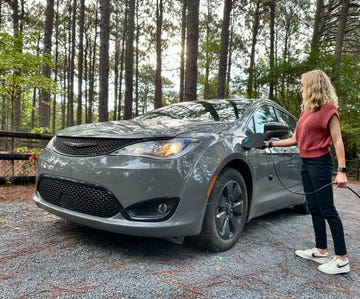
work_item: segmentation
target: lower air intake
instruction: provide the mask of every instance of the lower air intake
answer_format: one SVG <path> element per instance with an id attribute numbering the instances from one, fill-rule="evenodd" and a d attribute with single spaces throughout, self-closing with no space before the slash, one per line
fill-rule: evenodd
<path id="1" fill-rule="evenodd" d="M 59 178 L 47 177 L 45 176 L 40 178 L 37 187 L 37 189 L 43 199 L 48 202 L 55 205 L 78 212 L 94 216 L 107 218 L 112 217 L 120 213 L 122 208 L 112 193 L 101 186 L 92 185 Z"/>

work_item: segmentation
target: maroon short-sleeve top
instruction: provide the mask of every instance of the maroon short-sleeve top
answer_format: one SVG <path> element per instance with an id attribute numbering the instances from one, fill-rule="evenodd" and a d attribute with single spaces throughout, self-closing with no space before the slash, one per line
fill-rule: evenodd
<path id="1" fill-rule="evenodd" d="M 305 158 L 312 158 L 319 157 L 331 151 L 330 146 L 332 142 L 330 131 L 328 125 L 330 120 L 333 115 L 336 115 L 339 119 L 339 114 L 336 106 L 332 103 L 328 103 L 324 105 L 317 111 L 302 111 L 299 119 L 296 126 L 296 136 L 297 144 L 299 148 L 300 157 Z"/>

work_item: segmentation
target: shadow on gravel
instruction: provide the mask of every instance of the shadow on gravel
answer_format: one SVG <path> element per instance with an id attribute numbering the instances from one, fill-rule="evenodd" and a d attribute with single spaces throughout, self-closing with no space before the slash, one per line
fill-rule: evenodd
<path id="1" fill-rule="evenodd" d="M 174 265 L 184 261 L 189 262 L 193 256 L 212 254 L 199 249 L 191 243 L 191 239 L 185 239 L 184 244 L 177 244 L 164 239 L 156 238 L 131 236 L 118 234 L 99 230 L 83 226 L 63 219 L 58 219 L 51 225 L 55 227 L 58 234 L 65 235 L 67 239 L 77 243 L 83 247 L 90 247 L 95 250 L 99 250 L 106 255 L 120 254 L 126 258 L 142 260 L 151 260 L 160 263 L 166 263 Z M 42 237 L 47 238 L 46 235 Z"/>

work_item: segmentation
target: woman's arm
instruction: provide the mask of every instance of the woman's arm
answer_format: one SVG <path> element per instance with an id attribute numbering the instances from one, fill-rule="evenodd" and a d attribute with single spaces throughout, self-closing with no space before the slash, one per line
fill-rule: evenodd
<path id="1" fill-rule="evenodd" d="M 338 163 L 338 167 L 346 167 L 345 158 L 345 153 L 344 146 L 341 133 L 340 124 L 338 117 L 334 114 L 329 121 L 329 126 L 330 132 L 335 150 L 335 152 L 337 159 Z M 347 182 L 348 184 L 346 173 L 338 171 L 335 179 L 335 183 L 336 183 L 338 187 L 347 187 Z"/>
<path id="2" fill-rule="evenodd" d="M 297 145 L 296 134 L 296 130 L 292 136 L 292 137 L 286 139 L 273 141 L 264 141 L 264 147 L 269 147 L 269 146 L 271 142 L 271 147 L 286 147 L 293 146 Z"/>

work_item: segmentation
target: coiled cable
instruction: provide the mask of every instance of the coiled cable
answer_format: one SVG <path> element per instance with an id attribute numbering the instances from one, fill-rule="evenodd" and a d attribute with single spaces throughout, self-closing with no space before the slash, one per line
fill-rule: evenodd
<path id="1" fill-rule="evenodd" d="M 271 148 L 269 148 L 270 153 L 274 169 L 275 173 L 276 176 L 280 183 L 284 188 L 285 189 L 291 193 L 299 195 L 309 195 L 314 194 L 327 187 L 332 185 L 336 185 L 336 183 L 334 182 L 329 183 L 311 192 L 297 192 L 293 190 L 292 190 L 283 183 L 278 172 Z M 347 186 L 346 188 L 350 190 L 352 192 L 359 198 L 360 198 L 360 195 L 356 192 L 351 187 Z"/>

